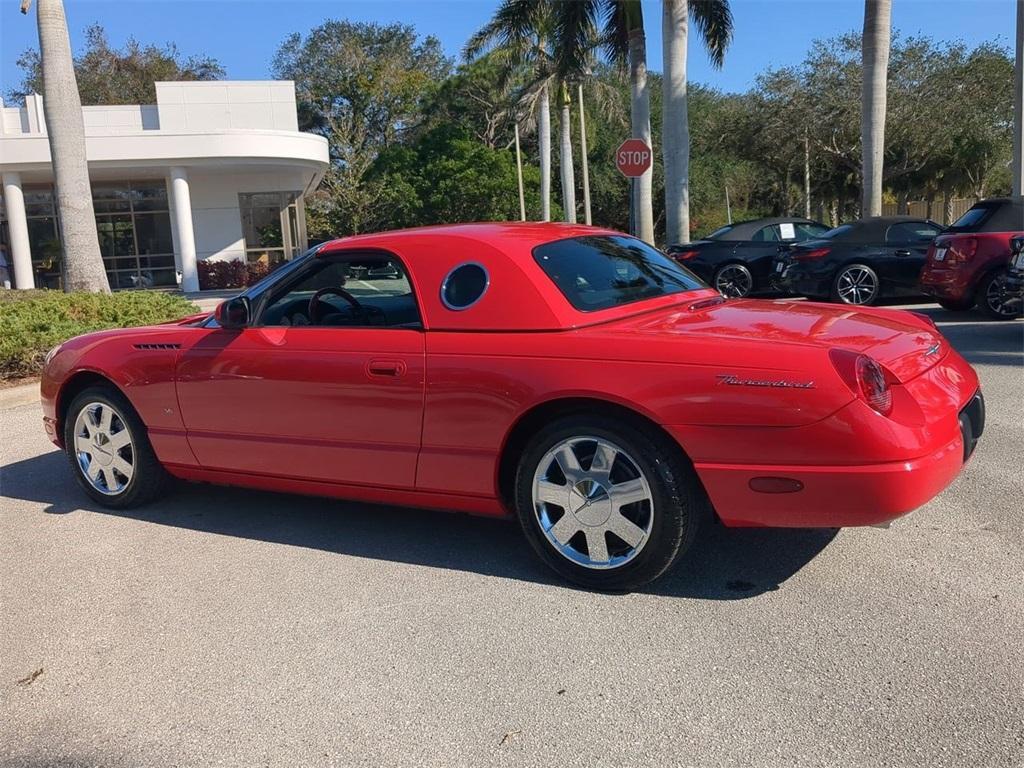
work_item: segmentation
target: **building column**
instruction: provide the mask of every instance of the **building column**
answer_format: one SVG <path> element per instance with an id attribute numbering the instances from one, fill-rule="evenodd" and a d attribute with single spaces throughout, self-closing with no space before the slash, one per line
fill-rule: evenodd
<path id="1" fill-rule="evenodd" d="M 12 172 L 2 174 L 3 191 L 9 230 L 15 288 L 28 289 L 34 288 L 34 279 L 26 214 L 20 174 Z"/>
<path id="2" fill-rule="evenodd" d="M 172 225 L 180 252 L 180 265 L 182 276 L 181 287 L 184 292 L 194 292 L 199 290 L 197 270 L 197 261 L 188 176 L 185 167 L 170 167 L 170 184 L 172 216 Z"/>

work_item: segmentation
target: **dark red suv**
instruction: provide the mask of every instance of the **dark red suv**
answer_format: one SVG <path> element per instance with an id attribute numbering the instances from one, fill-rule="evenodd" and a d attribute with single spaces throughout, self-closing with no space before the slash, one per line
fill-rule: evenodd
<path id="1" fill-rule="evenodd" d="M 931 244 L 919 280 L 921 291 L 936 298 L 941 306 L 950 310 L 967 310 L 976 305 L 986 315 L 994 319 L 1007 320 L 1020 316 L 1020 309 L 1005 305 L 997 278 L 1007 269 L 1011 250 L 1010 241 L 1014 235 L 1024 233 L 1024 198 L 992 198 L 978 202 Z"/>

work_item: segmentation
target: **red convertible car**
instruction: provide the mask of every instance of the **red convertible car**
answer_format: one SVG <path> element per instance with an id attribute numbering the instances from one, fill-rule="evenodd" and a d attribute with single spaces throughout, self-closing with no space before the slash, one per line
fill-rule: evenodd
<path id="1" fill-rule="evenodd" d="M 322 244 L 208 314 L 159 326 L 92 333 L 66 341 L 49 354 L 42 382 L 45 430 L 67 452 L 74 476 L 95 502 L 118 508 L 157 498 L 169 477 L 517 518 L 539 557 L 565 577 L 594 588 L 633 588 L 655 579 L 683 556 L 701 524 L 715 517 L 727 526 L 835 527 L 884 523 L 927 502 L 957 477 L 983 430 L 984 408 L 976 374 L 926 317 L 896 310 L 722 298 L 679 264 L 638 240 L 610 230 L 557 224 L 468 224 L 353 237 Z"/>

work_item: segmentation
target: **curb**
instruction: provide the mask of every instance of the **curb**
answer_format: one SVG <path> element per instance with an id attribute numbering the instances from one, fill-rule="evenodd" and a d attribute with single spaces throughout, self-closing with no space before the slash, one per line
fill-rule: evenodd
<path id="1" fill-rule="evenodd" d="M 4 410 L 26 405 L 38 403 L 40 398 L 40 387 L 39 382 L 33 382 L 28 384 L 12 387 L 4 388 L 0 388 L 0 410 Z"/>

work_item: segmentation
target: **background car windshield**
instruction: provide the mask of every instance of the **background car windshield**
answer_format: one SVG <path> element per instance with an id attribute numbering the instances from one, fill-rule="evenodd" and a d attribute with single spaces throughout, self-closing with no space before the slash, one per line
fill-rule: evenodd
<path id="1" fill-rule="evenodd" d="M 593 311 L 642 300 L 702 288 L 703 284 L 696 276 L 642 241 L 628 236 L 584 236 L 547 243 L 533 249 L 534 258 L 574 307 L 582 311 Z"/>

